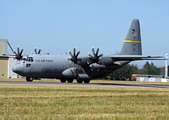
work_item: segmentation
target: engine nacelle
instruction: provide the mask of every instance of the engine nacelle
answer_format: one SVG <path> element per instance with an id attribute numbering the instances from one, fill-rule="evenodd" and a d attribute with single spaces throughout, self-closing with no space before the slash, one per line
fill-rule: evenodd
<path id="1" fill-rule="evenodd" d="M 89 67 L 93 69 L 106 69 L 106 66 L 105 65 L 95 64 L 91 64 Z"/>
<path id="2" fill-rule="evenodd" d="M 101 62 L 101 64 L 106 65 L 111 64 L 115 61 L 113 60 L 112 60 L 110 56 L 103 56 L 105 57 L 101 57 L 99 58 L 99 62 Z"/>
<path id="3" fill-rule="evenodd" d="M 77 78 L 77 72 L 76 68 L 70 68 L 68 69 L 67 69 L 62 72 L 62 76 L 64 76 L 66 78 Z"/>
<path id="4" fill-rule="evenodd" d="M 94 70 L 95 69 L 99 69 L 102 70 L 100 69 L 105 70 L 112 70 L 117 69 L 122 67 L 122 65 L 118 64 L 104 65 L 97 64 L 95 63 L 96 64 L 91 64 L 89 67 Z"/>

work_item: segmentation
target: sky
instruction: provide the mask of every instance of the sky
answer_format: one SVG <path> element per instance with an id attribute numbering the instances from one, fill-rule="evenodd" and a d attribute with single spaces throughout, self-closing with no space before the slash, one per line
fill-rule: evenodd
<path id="1" fill-rule="evenodd" d="M 76 50 L 82 52 L 79 54 L 86 55 L 92 52 L 92 48 L 93 46 L 96 50 L 99 46 L 100 50 L 99 53 L 101 54 L 114 53 L 120 50 L 132 20 L 133 19 L 139 19 L 140 23 L 142 44 L 142 51 L 143 55 L 152 55 L 165 56 L 166 53 L 169 53 L 169 1 L 167 0 L 98 0 L 35 0 L 0 0 L 0 39 L 7 39 L 15 50 L 19 47 L 24 49 L 24 54 L 29 54 L 34 51 L 35 47 L 42 49 L 42 53 L 59 54 L 64 54 L 76 47 Z M 162 67 L 166 64 L 164 60 L 159 61 L 149 61 L 149 63 L 153 62 L 155 66 Z M 136 64 L 140 69 L 147 61 L 137 61 L 135 62 L 131 62 L 131 64 Z M 8 53 L 12 55 L 12 52 L 8 46 Z"/>

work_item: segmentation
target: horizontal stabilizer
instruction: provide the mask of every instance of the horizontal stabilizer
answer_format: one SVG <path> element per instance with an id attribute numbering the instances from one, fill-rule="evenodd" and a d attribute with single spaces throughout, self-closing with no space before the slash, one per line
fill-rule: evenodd
<path id="1" fill-rule="evenodd" d="M 130 60 L 132 61 L 135 60 L 165 60 L 165 58 L 161 56 L 149 56 L 135 55 L 110 55 L 111 58 L 116 61 Z"/>

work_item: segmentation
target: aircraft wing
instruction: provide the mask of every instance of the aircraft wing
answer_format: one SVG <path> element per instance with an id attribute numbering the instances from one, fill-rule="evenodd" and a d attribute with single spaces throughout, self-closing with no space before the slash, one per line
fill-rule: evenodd
<path id="1" fill-rule="evenodd" d="M 135 55 L 110 55 L 111 59 L 115 60 L 116 61 L 130 60 L 132 61 L 137 60 L 165 60 L 165 58 L 161 56 L 149 56 Z"/>

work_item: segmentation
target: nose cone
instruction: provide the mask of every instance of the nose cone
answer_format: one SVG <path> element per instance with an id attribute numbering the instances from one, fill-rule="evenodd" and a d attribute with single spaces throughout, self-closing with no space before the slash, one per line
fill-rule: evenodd
<path id="1" fill-rule="evenodd" d="M 23 71 L 23 67 L 19 65 L 15 65 L 12 67 L 12 71 L 18 74 L 21 74 Z"/>

